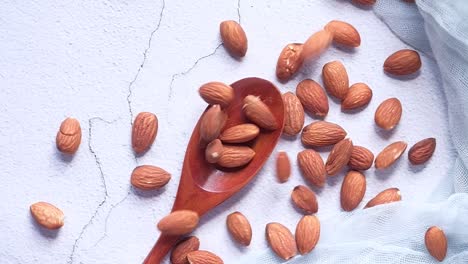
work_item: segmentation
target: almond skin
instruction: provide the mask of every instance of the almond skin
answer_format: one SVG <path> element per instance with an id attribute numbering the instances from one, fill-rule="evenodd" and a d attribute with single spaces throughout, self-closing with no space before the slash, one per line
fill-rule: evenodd
<path id="1" fill-rule="evenodd" d="M 247 142 L 257 137 L 260 132 L 260 131 L 259 127 L 253 124 L 250 124 L 246 123 L 248 124 L 243 124 L 234 126 L 227 129 L 222 132 L 220 136 L 220 140 L 226 143 L 242 143 Z"/>
<path id="2" fill-rule="evenodd" d="M 282 151 L 278 153 L 276 161 L 276 169 L 277 177 L 279 182 L 282 183 L 286 182 L 289 178 L 291 173 L 291 166 L 289 158 L 286 152 Z"/>
<path id="3" fill-rule="evenodd" d="M 410 161 L 413 165 L 419 165 L 424 163 L 429 160 L 432 156 L 435 150 L 436 146 L 436 139 L 434 138 L 427 138 L 425 139 L 420 141 L 410 148 L 409 152 L 408 153 L 408 157 Z"/>
<path id="4" fill-rule="evenodd" d="M 339 99 L 344 99 L 348 92 L 349 88 L 349 81 L 346 69 L 342 63 L 338 61 L 331 61 L 333 62 L 326 63 L 323 67 L 322 72 L 322 76 L 325 87 L 329 94 Z"/>
<path id="5" fill-rule="evenodd" d="M 231 103 L 234 98 L 234 92 L 232 87 L 221 82 L 210 82 L 205 84 L 200 87 L 199 92 L 200 96 L 209 104 L 214 105 L 218 104 L 222 107 L 225 108 Z"/>
<path id="6" fill-rule="evenodd" d="M 384 169 L 392 165 L 395 161 L 399 159 L 402 154 L 403 154 L 407 147 L 407 143 L 402 141 L 398 141 L 391 144 L 386 147 L 379 153 L 375 159 L 375 168 L 378 169 Z"/>
<path id="7" fill-rule="evenodd" d="M 175 211 L 160 220 L 157 225 L 158 229 L 163 233 L 170 235 L 183 235 L 192 232 L 196 227 L 199 221 L 199 217 L 197 213 L 189 210 L 178 210 L 180 211 Z"/>
<path id="8" fill-rule="evenodd" d="M 368 170 L 372 165 L 374 161 L 374 156 L 372 152 L 366 148 L 361 146 L 353 146 L 353 150 L 352 151 L 350 160 L 348 163 L 348 165 L 351 169 L 356 170 Z"/>
<path id="9" fill-rule="evenodd" d="M 366 84 L 362 83 L 357 83 L 352 85 L 349 89 L 347 94 L 341 103 L 341 106 L 342 110 L 350 110 L 359 108 L 364 106 L 368 104 L 372 98 L 373 94 L 372 91 Z"/>
<path id="10" fill-rule="evenodd" d="M 345 177 L 342 184 L 341 191 L 341 205 L 344 211 L 351 211 L 355 209 L 359 204 L 362 200 L 366 191 L 366 180 L 365 176 L 361 173 L 356 171 L 349 171 Z"/>
<path id="11" fill-rule="evenodd" d="M 229 232 L 233 238 L 235 240 L 240 244 L 244 246 L 249 246 L 252 238 L 252 231 L 251 226 L 248 220 L 242 213 L 238 212 L 235 212 L 227 216 L 226 222 L 227 226 Z"/>
<path id="12" fill-rule="evenodd" d="M 309 150 L 304 150 L 298 153 L 297 157 L 298 165 L 301 171 L 304 178 L 314 185 L 318 187 L 323 187 L 325 183 L 326 179 L 326 171 L 324 163 L 320 155 L 316 151 L 308 149 Z"/>
<path id="13" fill-rule="evenodd" d="M 205 160 L 209 163 L 217 163 L 221 156 L 222 156 L 224 149 L 222 142 L 218 139 L 216 139 L 214 140 L 208 144 L 205 150 Z"/>
<path id="14" fill-rule="evenodd" d="M 404 49 L 396 52 L 389 56 L 384 63 L 384 70 L 388 73 L 395 75 L 406 75 L 414 73 L 418 71 L 421 67 L 421 60 L 418 52 L 413 50 Z"/>
<path id="15" fill-rule="evenodd" d="M 150 148 L 154 141 L 156 137 L 158 130 L 158 121 L 157 117 L 153 113 L 147 112 L 142 112 L 137 115 L 133 124 L 132 135 L 132 147 L 136 154 L 141 154 L 145 152 Z"/>
<path id="16" fill-rule="evenodd" d="M 293 190 L 291 194 L 291 198 L 296 207 L 300 208 L 302 210 L 306 213 L 309 214 L 313 214 L 317 212 L 318 210 L 318 205 L 315 193 L 310 189 L 307 187 L 303 185 L 297 185 Z"/>
<path id="17" fill-rule="evenodd" d="M 295 94 L 291 92 L 286 92 L 282 97 L 284 105 L 285 113 L 285 119 L 284 123 L 283 133 L 287 135 L 292 136 L 299 134 L 303 127 L 305 118 L 304 109 L 299 99 Z"/>
<path id="18" fill-rule="evenodd" d="M 174 248 L 171 253 L 170 260 L 172 264 L 187 264 L 189 263 L 187 259 L 187 254 L 193 251 L 195 251 L 199 249 L 200 243 L 198 238 L 194 236 L 191 236 L 179 242 Z"/>
<path id="19" fill-rule="evenodd" d="M 364 208 L 368 208 L 383 204 L 389 203 L 396 202 L 401 200 L 401 194 L 399 189 L 397 188 L 390 188 L 381 192 L 368 202 Z"/>
<path id="20" fill-rule="evenodd" d="M 299 43 L 290 43 L 284 47 L 280 54 L 277 62 L 276 71 L 276 75 L 279 80 L 284 81 L 289 80 L 298 70 L 302 65 L 303 61 L 303 57 L 301 55 L 303 48 L 303 44 Z"/>
<path id="21" fill-rule="evenodd" d="M 302 134 L 301 138 L 302 142 L 305 146 L 318 147 L 333 145 L 337 143 L 345 138 L 347 134 L 345 130 L 340 126 L 336 124 L 324 121 L 317 121 L 308 125 L 302 130 Z"/>
<path id="22" fill-rule="evenodd" d="M 187 259 L 189 264 L 222 264 L 224 263 L 222 259 L 216 255 L 210 252 L 202 250 L 196 250 L 198 251 L 193 251 L 187 254 Z"/>
<path id="23" fill-rule="evenodd" d="M 243 29 L 240 24 L 232 20 L 224 21 L 220 24 L 220 31 L 221 37 L 223 41 L 224 46 L 232 56 L 237 57 L 244 57 L 247 51 L 248 45 L 247 37 Z"/>
<path id="24" fill-rule="evenodd" d="M 154 190 L 159 189 L 166 185 L 170 180 L 172 176 L 168 172 L 161 168 L 155 166 L 147 165 L 143 165 L 135 168 L 131 175 L 131 184 L 135 187 L 139 189 L 146 190 Z"/>
<path id="25" fill-rule="evenodd" d="M 394 128 L 399 122 L 401 118 L 402 114 L 402 106 L 400 101 L 396 98 L 389 98 L 382 102 L 378 107 L 375 113 L 375 123 L 380 127 L 386 130 L 390 130 Z"/>
<path id="26" fill-rule="evenodd" d="M 301 218 L 297 225 L 295 233 L 295 237 L 298 250 L 301 255 L 304 255 L 310 252 L 314 249 L 318 242 L 320 237 L 320 223 L 318 218 L 314 215 L 306 215 Z"/>
<path id="27" fill-rule="evenodd" d="M 265 103 L 261 101 L 259 97 L 251 95 L 249 95 L 244 98 L 243 103 L 244 103 L 243 107 L 243 111 L 247 118 L 253 122 L 260 127 L 269 130 L 273 130 L 277 129 L 279 125 L 274 116 L 269 108 Z"/>
<path id="28" fill-rule="evenodd" d="M 227 114 L 223 111 L 219 105 L 213 105 L 204 113 L 200 123 L 200 134 L 201 140 L 207 143 L 212 141 L 218 137 L 226 122 L 227 118 Z"/>
<path id="29" fill-rule="evenodd" d="M 304 43 L 303 49 L 301 55 L 304 61 L 305 60 L 310 60 L 316 58 L 322 54 L 325 50 L 327 50 L 331 43 L 333 38 L 333 35 L 329 32 L 325 30 L 320 30 L 309 37 Z"/>
<path id="30" fill-rule="evenodd" d="M 375 4 L 376 0 L 352 0 L 352 2 L 357 4 L 370 6 L 371 5 Z"/>
<path id="31" fill-rule="evenodd" d="M 287 260 L 293 257 L 297 254 L 297 249 L 295 240 L 293 235 L 289 229 L 279 223 L 270 223 L 266 225 L 266 237 L 269 244 L 271 248 L 275 253 L 279 257 L 285 260 Z"/>
<path id="32" fill-rule="evenodd" d="M 58 208 L 51 204 L 46 202 L 38 202 L 30 205 L 30 211 L 33 217 L 39 225 L 43 227 L 51 230 L 61 228 L 64 224 L 64 215 L 62 211 Z"/>
<path id="33" fill-rule="evenodd" d="M 252 160 L 255 155 L 255 151 L 248 147 L 244 146 L 224 146 L 223 152 L 217 163 L 219 165 L 226 168 L 233 168 L 242 166 L 247 164 Z"/>
<path id="34" fill-rule="evenodd" d="M 56 136 L 56 146 L 58 150 L 64 153 L 69 154 L 74 154 L 78 149 L 81 142 L 82 133 L 79 121 L 73 118 L 67 118 L 62 122 L 59 130 Z"/>
<path id="35" fill-rule="evenodd" d="M 335 43 L 350 47 L 357 47 L 361 45 L 361 40 L 359 32 L 350 24 L 344 21 L 332 20 L 325 26 L 325 30 L 331 32 L 333 36 L 333 40 Z"/>
<path id="36" fill-rule="evenodd" d="M 431 256 L 432 256 L 440 262 L 443 261 L 446 256 L 447 250 L 447 239 L 445 234 L 443 230 L 436 226 L 432 226 L 426 231 L 425 236 L 425 244 L 427 249 Z"/>
<path id="37" fill-rule="evenodd" d="M 320 117 L 324 117 L 328 114 L 329 108 L 328 98 L 323 88 L 316 82 L 310 79 L 306 79 L 302 81 L 297 85 L 296 92 L 297 96 L 304 107 L 308 112 L 316 116 Z"/>
<path id="38" fill-rule="evenodd" d="M 344 139 L 336 144 L 331 151 L 325 164 L 326 171 L 329 176 L 333 176 L 340 172 L 343 167 L 347 165 L 350 159 L 353 147 L 352 141 L 349 139 Z"/>

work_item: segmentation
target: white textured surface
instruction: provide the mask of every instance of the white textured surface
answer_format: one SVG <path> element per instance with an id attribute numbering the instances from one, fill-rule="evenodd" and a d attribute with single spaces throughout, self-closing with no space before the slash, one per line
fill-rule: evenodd
<path id="1" fill-rule="evenodd" d="M 386 172 L 367 171 L 368 187 L 364 200 L 368 200 L 382 189 L 395 186 L 400 188 L 405 201 L 415 203 L 428 200 L 432 191 L 442 182 L 451 163 L 453 153 L 447 133 L 445 100 L 440 90 L 439 73 L 434 61 L 424 56 L 421 74 L 413 79 L 404 81 L 390 78 L 381 71 L 384 59 L 396 50 L 406 48 L 371 11 L 359 9 L 344 1 L 263 2 L 242 0 L 240 4 L 236 1 L 137 1 L 90 1 L 81 3 L 57 1 L 13 2 L 3 3 L 0 12 L 0 141 L 1 178 L 0 258 L 2 263 L 138 263 L 142 261 L 159 235 L 154 223 L 170 211 L 176 192 L 185 148 L 193 127 L 205 105 L 196 93 L 199 85 L 215 79 L 229 83 L 248 76 L 256 76 L 274 81 L 282 91 L 294 91 L 296 83 L 305 77 L 320 80 L 320 67 L 329 60 L 341 59 L 347 68 L 351 83 L 367 82 L 374 92 L 374 98 L 368 107 L 355 114 L 340 113 L 339 105 L 330 100 L 331 111 L 326 120 L 342 124 L 355 144 L 368 146 L 375 154 L 391 141 L 404 139 L 411 145 L 425 137 L 436 136 L 438 145 L 435 155 L 424 168 L 410 166 L 405 157 Z M 296 168 L 289 182 L 282 185 L 276 183 L 273 169 L 274 159 L 270 159 L 264 169 L 246 189 L 206 216 L 195 234 L 200 237 L 202 248 L 212 251 L 223 257 L 226 263 L 235 263 L 239 257 L 265 250 L 264 227 L 267 222 L 278 221 L 293 229 L 301 215 L 292 207 L 289 196 L 293 187 L 304 182 Z M 361 32 L 362 46 L 354 51 L 333 48 L 286 85 L 277 82 L 274 75 L 277 56 L 285 44 L 304 40 L 333 18 L 351 22 Z M 158 114 L 160 128 L 155 144 L 145 156 L 135 159 L 130 146 L 130 119 L 142 110 Z M 147 193 L 134 192 L 129 186 L 129 174 L 137 164 L 155 164 L 171 172 L 174 178 L 162 191 Z M 249 39 L 249 51 L 242 61 L 233 60 L 220 45 L 218 27 L 220 20 L 240 19 Z M 62 119 L 70 115 L 80 120 L 83 131 L 82 145 L 73 159 L 64 158 L 55 148 L 55 135 Z M 35 224 L 29 214 L 29 205 L 40 200 L 48 201 L 61 208 L 66 216 L 65 226 L 57 232 L 44 231 Z M 401 100 L 404 108 L 402 121 L 394 133 L 380 133 L 373 122 L 374 110 L 382 100 L 394 96 Z M 235 210 L 243 212 L 251 221 L 255 233 L 250 248 L 238 248 L 230 239 L 225 228 L 225 216 Z M 339 194 L 342 176 L 337 176 L 318 192 L 321 218 L 329 217 L 340 211 Z M 276 150 L 287 150 L 294 164 L 296 153 L 302 149 L 299 140 L 293 141 L 282 139 Z"/>

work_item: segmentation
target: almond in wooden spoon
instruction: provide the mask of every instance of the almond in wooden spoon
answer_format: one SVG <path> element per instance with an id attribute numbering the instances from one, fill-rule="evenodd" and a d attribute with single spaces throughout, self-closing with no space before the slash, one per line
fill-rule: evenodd
<path id="1" fill-rule="evenodd" d="M 173 235 L 181 235 L 189 233 L 193 231 L 198 224 L 199 220 L 199 217 L 197 213 L 189 210 L 179 210 L 173 212 L 167 216 L 163 218 L 158 222 L 157 226 L 160 231 L 166 234 Z"/>
<path id="2" fill-rule="evenodd" d="M 211 82 L 204 84 L 200 87 L 199 92 L 200 95 L 208 104 L 215 105 L 217 104 L 224 108 L 230 104 L 234 98 L 234 92 L 232 88 L 228 85 L 221 82 Z"/>
<path id="3" fill-rule="evenodd" d="M 220 105 L 212 105 L 203 115 L 200 125 L 200 136 L 203 141 L 207 143 L 211 142 L 219 136 L 224 126 L 227 119 L 226 113 L 221 109 Z"/>
<path id="4" fill-rule="evenodd" d="M 255 151 L 250 148 L 246 146 L 227 146 L 227 145 L 223 147 L 223 151 L 221 156 L 217 162 L 221 166 L 227 168 L 232 168 L 239 167 L 243 166 L 247 164 L 252 160 L 255 155 Z"/>
<path id="5" fill-rule="evenodd" d="M 187 259 L 187 254 L 193 251 L 195 251 L 199 249 L 200 243 L 199 239 L 195 236 L 191 236 L 179 242 L 174 248 L 171 253 L 170 259 L 171 263 L 172 264 L 187 264 L 189 263 Z"/>
<path id="6" fill-rule="evenodd" d="M 214 140 L 208 144 L 205 150 L 205 158 L 207 162 L 212 163 L 217 163 L 221 157 L 223 153 L 224 149 L 222 142 L 218 139 L 216 139 Z"/>
<path id="7" fill-rule="evenodd" d="M 222 132 L 220 136 L 220 140 L 226 143 L 244 143 L 249 141 L 257 137 L 260 132 L 260 131 L 259 127 L 253 124 L 251 124 L 245 123 L 247 124 L 242 124 L 231 127 L 226 129 Z"/>
<path id="8" fill-rule="evenodd" d="M 275 118 L 273 114 L 266 104 L 263 102 L 261 100 L 258 96 L 248 95 L 244 99 L 243 111 L 247 118 L 253 122 L 260 127 L 269 130 L 274 130 L 278 128 L 278 123 Z"/>

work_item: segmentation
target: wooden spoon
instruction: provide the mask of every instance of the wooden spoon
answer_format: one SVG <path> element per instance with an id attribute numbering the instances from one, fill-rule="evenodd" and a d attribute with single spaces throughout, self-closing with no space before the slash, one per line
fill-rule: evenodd
<path id="1" fill-rule="evenodd" d="M 259 96 L 263 102 L 269 106 L 279 125 L 279 129 L 272 131 L 266 131 L 262 130 L 258 137 L 249 144 L 256 154 L 250 163 L 242 168 L 230 169 L 222 169 L 205 161 L 204 147 L 200 145 L 199 120 L 193 131 L 186 151 L 182 173 L 177 194 L 172 211 L 184 209 L 195 211 L 201 216 L 211 209 L 222 203 L 250 182 L 262 167 L 273 150 L 281 134 L 284 123 L 284 108 L 281 94 L 275 86 L 268 81 L 258 78 L 245 78 L 230 85 L 234 88 L 235 97 L 232 103 L 226 110 L 229 116 L 224 129 L 248 122 L 242 112 L 243 98 L 249 95 Z M 158 240 L 145 260 L 144 264 L 153 264 L 160 263 L 169 251 L 181 237 L 161 234 Z"/>

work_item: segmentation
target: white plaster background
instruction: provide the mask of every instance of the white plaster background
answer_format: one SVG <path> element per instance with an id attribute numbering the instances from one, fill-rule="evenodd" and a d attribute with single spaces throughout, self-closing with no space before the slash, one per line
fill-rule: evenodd
<path id="1" fill-rule="evenodd" d="M 321 81 L 320 72 L 323 63 L 340 58 L 347 68 L 351 83 L 366 81 L 374 91 L 374 98 L 367 108 L 356 114 L 342 113 L 336 103 L 330 100 L 330 114 L 325 119 L 342 125 L 356 144 L 368 146 L 375 154 L 391 141 L 405 140 L 411 145 L 424 137 L 435 136 L 438 144 L 436 154 L 424 168 L 411 167 L 405 156 L 391 170 L 381 173 L 367 171 L 368 189 L 364 201 L 368 200 L 382 189 L 395 186 L 401 189 L 405 201 L 417 203 L 429 199 L 431 193 L 444 178 L 452 160 L 453 152 L 446 127 L 446 109 L 437 67 L 432 59 L 422 55 L 423 67 L 419 77 L 404 81 L 388 77 L 382 71 L 382 63 L 389 54 L 406 46 L 369 10 L 359 9 L 345 1 L 164 1 L 4 1 L 0 9 L 0 239 L 0 263 L 141 263 L 159 235 L 155 223 L 170 211 L 176 192 L 186 145 L 194 125 L 206 104 L 198 97 L 197 89 L 203 83 L 214 80 L 230 83 L 248 76 L 260 77 L 273 81 L 283 91 L 294 91 L 297 83 L 306 77 Z M 278 221 L 293 229 L 301 215 L 291 205 L 289 196 L 293 187 L 304 182 L 296 167 L 289 182 L 281 185 L 275 181 L 273 166 L 275 159 L 270 158 L 265 167 L 246 189 L 206 216 L 195 233 L 201 240 L 201 247 L 221 255 L 226 263 L 236 263 L 239 258 L 267 250 L 264 234 L 265 223 Z M 334 18 L 351 22 L 361 32 L 362 46 L 352 52 L 334 47 L 314 63 L 309 64 L 295 79 L 286 84 L 276 82 L 274 71 L 278 54 L 285 44 L 304 40 Z M 155 144 L 145 156 L 135 159 L 130 144 L 131 118 L 141 111 L 155 112 L 159 119 L 159 131 Z M 132 190 L 129 184 L 130 173 L 137 164 L 152 164 L 160 166 L 172 173 L 173 178 L 162 191 L 143 193 Z M 246 57 L 240 61 L 232 59 L 220 44 L 218 23 L 228 19 L 240 20 L 248 36 L 249 48 Z M 55 135 L 62 120 L 69 115 L 80 120 L 83 132 L 82 144 L 73 159 L 63 157 L 55 148 Z M 396 95 L 402 102 L 404 109 L 402 121 L 394 133 L 379 133 L 373 122 L 374 110 L 382 100 Z M 29 212 L 29 204 L 42 200 L 55 204 L 64 211 L 66 218 L 65 226 L 57 232 L 44 231 L 33 222 Z M 239 248 L 231 241 L 225 227 L 225 216 L 235 210 L 243 212 L 251 221 L 255 233 L 250 248 Z M 340 212 L 339 195 L 342 175 L 331 180 L 318 194 L 320 208 L 318 215 L 322 220 Z M 288 151 L 294 166 L 296 153 L 302 149 L 300 142 L 282 139 L 276 149 Z M 306 124 L 313 120 L 307 116 Z"/>

